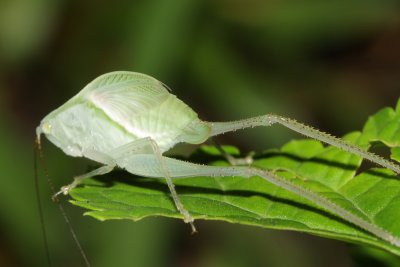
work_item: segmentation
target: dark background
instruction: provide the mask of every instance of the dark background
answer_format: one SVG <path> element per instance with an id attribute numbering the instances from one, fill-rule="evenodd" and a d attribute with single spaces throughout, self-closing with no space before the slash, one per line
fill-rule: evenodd
<path id="1" fill-rule="evenodd" d="M 400 1 L 345 0 L 327 1 L 288 0 L 284 1 L 241 0 L 149 0 L 145 1 L 1 0 L 0 5 L 0 158 L 2 173 L 0 180 L 0 266 L 46 266 L 33 183 L 33 150 L 34 130 L 41 118 L 71 97 L 98 75 L 115 70 L 126 70 L 147 73 L 166 83 L 176 95 L 195 109 L 203 119 L 214 120 L 237 119 L 271 112 L 292 117 L 339 136 L 361 128 L 368 116 L 384 106 L 394 106 L 400 94 Z M 152 217 L 139 222 L 121 221 L 100 222 L 82 215 L 83 210 L 70 205 L 64 198 L 64 204 L 85 250 L 94 266 L 205 266 L 209 267 L 278 266 L 400 266 L 400 261 L 386 254 L 304 234 L 284 231 L 273 231 L 219 222 L 203 221 L 197 223 L 200 234 L 191 237 L 189 227 L 178 220 Z M 49 235 L 50 252 L 54 266 L 84 266 L 82 261 L 56 205 L 49 200 L 50 193 L 41 167 L 41 194 L 44 199 L 45 220 Z M 285 129 L 273 127 L 269 129 L 256 129 L 222 137 L 219 142 L 235 145 L 246 151 L 276 147 L 299 136 Z M 86 172 L 88 161 L 68 157 L 49 143 L 45 141 L 45 155 L 50 175 L 57 187 L 69 183 L 72 176 Z"/>

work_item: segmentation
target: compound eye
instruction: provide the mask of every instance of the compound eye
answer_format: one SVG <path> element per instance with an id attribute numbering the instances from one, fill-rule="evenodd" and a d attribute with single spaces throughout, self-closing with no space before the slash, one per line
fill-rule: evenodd
<path id="1" fill-rule="evenodd" d="M 42 130 L 44 134 L 50 134 L 52 129 L 52 125 L 50 123 L 46 122 L 44 122 L 42 126 Z"/>

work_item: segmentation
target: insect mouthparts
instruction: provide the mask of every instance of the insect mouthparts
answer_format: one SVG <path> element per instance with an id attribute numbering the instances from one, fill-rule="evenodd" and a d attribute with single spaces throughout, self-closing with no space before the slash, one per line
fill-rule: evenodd
<path id="1" fill-rule="evenodd" d="M 46 134 L 50 134 L 52 129 L 52 125 L 50 123 L 46 122 L 44 122 L 41 127 L 43 133 Z"/>

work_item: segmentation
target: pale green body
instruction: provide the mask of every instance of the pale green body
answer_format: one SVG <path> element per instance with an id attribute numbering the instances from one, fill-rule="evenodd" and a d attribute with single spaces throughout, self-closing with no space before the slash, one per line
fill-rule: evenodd
<path id="1" fill-rule="evenodd" d="M 39 144 L 41 132 L 45 134 L 48 139 L 63 150 L 66 154 L 77 157 L 83 156 L 105 165 L 87 174 L 76 177 L 73 183 L 62 188 L 59 193 L 67 194 L 69 190 L 79 184 L 82 179 L 107 173 L 117 166 L 137 175 L 160 178 L 165 177 L 175 204 L 185 221 L 191 223 L 194 232 L 193 218 L 181 203 L 170 178 L 198 176 L 240 176 L 244 177 L 259 176 L 274 184 L 308 199 L 337 216 L 358 226 L 395 245 L 400 247 L 400 238 L 396 237 L 364 219 L 349 212 L 344 208 L 316 193 L 299 186 L 270 172 L 247 166 L 235 166 L 223 167 L 198 165 L 166 157 L 161 154 L 180 142 L 198 144 L 203 142 L 211 136 L 246 128 L 258 126 L 268 126 L 277 123 L 309 137 L 316 139 L 362 157 L 400 174 L 400 166 L 365 150 L 288 118 L 274 115 L 265 115 L 237 121 L 225 122 L 202 122 L 193 110 L 169 92 L 163 84 L 150 76 L 138 73 L 120 71 L 102 75 L 90 83 L 77 95 L 44 118 L 37 129 L 37 136 Z"/>
<path id="2" fill-rule="evenodd" d="M 161 152 L 165 152 L 179 142 L 195 143 L 203 143 L 210 136 L 210 128 L 204 123 L 199 120 L 197 114 L 188 106 L 169 92 L 162 83 L 151 77 L 143 74 L 126 72 L 104 74 L 89 84 L 77 95 L 44 118 L 37 130 L 39 135 L 42 131 L 47 138 L 63 150 L 68 155 L 78 157 L 83 156 L 105 164 L 100 157 L 93 158 L 93 151 L 99 152 L 105 155 L 116 149 L 141 138 L 149 137 L 157 143 Z"/>

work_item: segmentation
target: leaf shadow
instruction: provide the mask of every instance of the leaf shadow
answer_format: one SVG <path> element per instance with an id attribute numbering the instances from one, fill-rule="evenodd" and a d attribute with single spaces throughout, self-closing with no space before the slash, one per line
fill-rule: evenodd
<path id="1" fill-rule="evenodd" d="M 360 231 L 369 234 L 364 229 L 360 228 L 333 214 L 320 208 L 303 203 L 301 203 L 288 199 L 279 197 L 266 193 L 257 192 L 249 190 L 225 190 L 214 188 L 208 188 L 196 186 L 181 185 L 177 184 L 176 187 L 178 194 L 203 195 L 203 194 L 236 197 L 242 197 L 244 198 L 257 196 L 269 201 L 291 206 L 296 208 L 315 213 L 351 227 L 356 228 Z M 136 176 L 121 170 L 116 170 L 109 174 L 92 178 L 93 179 L 100 183 L 98 184 L 88 186 L 95 187 L 99 187 L 112 190 L 112 187 L 118 184 L 123 184 L 159 192 L 169 197 L 170 193 L 167 185 L 162 178 L 148 178 Z M 211 177 L 208 179 L 215 179 Z M 171 203 L 173 201 L 171 197 Z"/>

